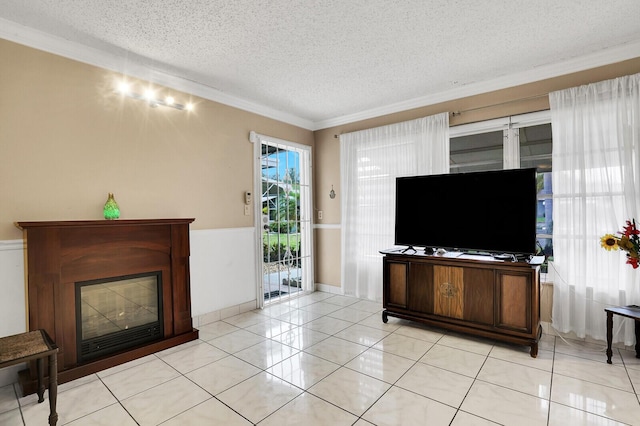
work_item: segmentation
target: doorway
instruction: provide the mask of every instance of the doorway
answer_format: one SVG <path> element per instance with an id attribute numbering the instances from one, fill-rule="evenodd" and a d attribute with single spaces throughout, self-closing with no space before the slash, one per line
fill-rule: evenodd
<path id="1" fill-rule="evenodd" d="M 262 265 L 262 273 L 259 282 L 259 297 L 262 297 L 261 305 L 283 300 L 314 289 L 312 265 L 311 152 L 310 147 L 257 134 L 260 147 L 259 165 L 260 223 L 259 227 Z"/>

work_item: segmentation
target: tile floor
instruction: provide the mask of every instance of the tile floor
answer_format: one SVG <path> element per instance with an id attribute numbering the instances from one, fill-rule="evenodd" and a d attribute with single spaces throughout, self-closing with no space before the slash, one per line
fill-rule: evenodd
<path id="1" fill-rule="evenodd" d="M 615 349 L 612 366 L 607 364 L 603 345 L 590 344 L 544 335 L 537 359 L 528 356 L 528 348 L 475 338 L 392 318 L 382 324 L 380 304 L 348 297 L 318 292 L 199 327 L 201 339 L 59 386 L 58 403 L 59 425 L 279 425 L 455 425 L 640 425 L 640 361 L 631 350 Z M 46 425 L 48 403 L 37 404 L 34 395 L 17 399 L 16 384 L 0 388 L 0 425 Z"/>

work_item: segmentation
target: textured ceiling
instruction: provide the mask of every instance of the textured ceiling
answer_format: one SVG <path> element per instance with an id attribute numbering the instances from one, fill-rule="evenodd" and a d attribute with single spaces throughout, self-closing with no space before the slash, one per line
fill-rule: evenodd
<path id="1" fill-rule="evenodd" d="M 551 76 L 552 70 L 570 70 L 592 64 L 583 59 L 613 51 L 605 60 L 612 62 L 640 55 L 640 0 L 404 0 L 308 0 L 0 0 L 0 18 L 21 30 L 32 29 L 75 46 L 85 47 L 170 76 L 186 80 L 222 95 L 274 113 L 281 112 L 309 128 L 318 128 L 345 120 L 388 112 L 393 105 L 412 105 L 477 93 L 484 88 L 500 88 L 490 82 L 503 81 L 524 82 Z M 0 37 L 8 38 L 0 28 Z"/>

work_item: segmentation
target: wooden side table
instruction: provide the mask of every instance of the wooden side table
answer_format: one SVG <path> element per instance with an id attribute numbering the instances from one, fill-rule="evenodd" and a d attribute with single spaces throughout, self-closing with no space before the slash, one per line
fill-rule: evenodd
<path id="1" fill-rule="evenodd" d="M 44 402 L 44 358 L 48 358 L 49 376 L 49 391 L 48 395 L 50 408 L 49 425 L 55 426 L 58 419 L 58 415 L 56 411 L 57 391 L 57 356 L 58 348 L 48 335 L 45 330 L 37 330 L 0 338 L 0 368 L 35 360 L 37 365 L 38 377 L 38 403 Z"/>
<path id="2" fill-rule="evenodd" d="M 611 358 L 612 356 L 612 351 L 613 317 L 614 314 L 633 319 L 635 320 L 635 330 L 636 342 L 635 346 L 636 354 L 636 358 L 640 358 L 640 328 L 639 324 L 640 318 L 640 306 L 636 305 L 628 305 L 630 306 L 625 306 L 606 308 L 605 309 L 607 316 L 607 363 L 612 364 Z"/>

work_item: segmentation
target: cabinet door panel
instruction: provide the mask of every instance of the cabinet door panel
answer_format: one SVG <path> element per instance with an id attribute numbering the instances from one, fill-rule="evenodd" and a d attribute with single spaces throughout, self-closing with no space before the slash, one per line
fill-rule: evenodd
<path id="1" fill-rule="evenodd" d="M 433 265 L 434 289 L 434 314 L 456 318 L 463 318 L 464 306 L 464 269 L 459 267 L 453 267 Z"/>
<path id="2" fill-rule="evenodd" d="M 470 321 L 490 325 L 494 324 L 494 269 L 466 268 L 464 278 L 464 319 Z"/>
<path id="3" fill-rule="evenodd" d="M 505 272 L 498 272 L 498 301 L 499 305 L 498 314 L 498 326 L 523 331 L 531 332 L 531 280 L 529 275 Z"/>
<path id="4" fill-rule="evenodd" d="M 408 291 L 408 308 L 412 311 L 429 314 L 433 313 L 434 298 L 433 297 L 433 267 L 431 264 L 414 262 L 410 264 Z"/>
<path id="5" fill-rule="evenodd" d="M 403 263 L 389 262 L 387 263 L 389 278 L 389 288 L 388 303 L 398 306 L 405 307 L 407 306 L 407 275 L 408 263 Z"/>

